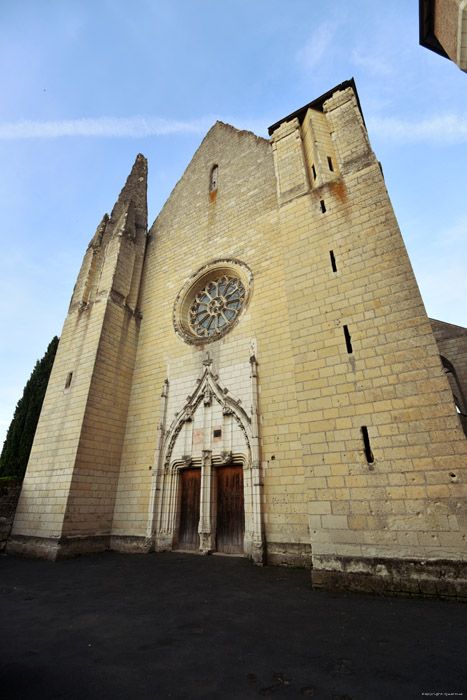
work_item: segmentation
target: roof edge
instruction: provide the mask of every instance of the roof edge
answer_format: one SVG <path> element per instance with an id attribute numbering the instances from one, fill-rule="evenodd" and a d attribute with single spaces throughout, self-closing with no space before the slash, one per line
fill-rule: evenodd
<path id="1" fill-rule="evenodd" d="M 365 125 L 365 123 L 357 90 L 354 78 L 352 78 L 343 82 L 316 99 L 280 120 L 268 128 L 268 132 L 270 136 L 281 124 L 292 120 L 296 118 L 302 123 L 308 110 L 309 109 L 322 110 L 322 104 L 335 93 L 351 87 L 356 97 L 358 107 Z"/>
<path id="2" fill-rule="evenodd" d="M 449 59 L 448 55 L 435 35 L 434 27 L 435 5 L 435 0 L 419 0 L 419 44 L 423 47 L 428 49 L 444 57 Z"/>

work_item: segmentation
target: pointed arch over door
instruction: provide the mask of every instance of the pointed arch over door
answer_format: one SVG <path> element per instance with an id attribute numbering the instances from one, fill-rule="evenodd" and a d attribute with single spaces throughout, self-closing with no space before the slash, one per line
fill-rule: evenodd
<path id="1" fill-rule="evenodd" d="M 227 389 L 219 385 L 218 377 L 211 372 L 211 360 L 204 361 L 205 369 L 193 392 L 167 431 L 160 429 L 152 487 L 147 534 L 156 550 L 182 548 L 183 541 L 191 548 L 195 539 L 193 535 L 193 514 L 195 510 L 195 483 L 199 475 L 199 550 L 204 553 L 216 551 L 250 556 L 258 563 L 263 561 L 264 551 L 260 488 L 260 469 L 257 444 L 257 430 L 250 417 L 238 401 L 231 397 Z M 200 464 L 198 476 L 188 470 L 196 468 Z M 168 382 L 164 390 L 167 398 Z"/>

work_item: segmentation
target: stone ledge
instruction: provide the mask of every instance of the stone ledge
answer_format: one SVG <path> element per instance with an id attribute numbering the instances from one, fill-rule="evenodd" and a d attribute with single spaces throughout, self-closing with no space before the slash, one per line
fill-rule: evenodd
<path id="1" fill-rule="evenodd" d="M 110 549 L 116 551 L 124 553 L 140 553 L 145 554 L 150 552 L 153 548 L 151 540 L 143 536 L 111 536 L 110 541 Z"/>
<path id="2" fill-rule="evenodd" d="M 430 560 L 340 557 L 319 557 L 317 562 L 315 557 L 311 576 L 312 588 L 334 591 L 352 591 L 383 595 L 407 597 L 430 597 L 462 601 L 467 602 L 467 561 L 458 562 L 451 560 Z"/>
<path id="3" fill-rule="evenodd" d="M 79 555 L 105 551 L 109 549 L 110 545 L 110 539 L 109 535 L 103 536 L 46 538 L 21 535 L 17 535 L 10 537 L 5 551 L 9 555 L 16 555 L 50 560 L 54 561 Z"/>
<path id="4" fill-rule="evenodd" d="M 267 542 L 267 563 L 272 565 L 309 567 L 311 564 L 311 545 L 304 543 L 289 543 Z"/>

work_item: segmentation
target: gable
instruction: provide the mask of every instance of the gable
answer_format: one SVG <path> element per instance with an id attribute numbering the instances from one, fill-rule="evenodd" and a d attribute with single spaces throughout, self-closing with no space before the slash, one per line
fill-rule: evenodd
<path id="1" fill-rule="evenodd" d="M 270 142 L 247 131 L 240 131 L 229 125 L 218 121 L 207 134 L 149 231 L 153 237 L 165 229 L 178 230 L 191 223 L 191 235 L 195 235 L 207 226 L 211 231 L 222 232 L 226 230 L 238 206 L 239 198 L 242 199 L 243 215 L 252 219 L 264 213 L 265 205 L 276 208 L 276 184 L 272 150 Z M 211 173 L 214 166 L 217 166 L 217 188 L 213 191 L 210 185 Z"/>

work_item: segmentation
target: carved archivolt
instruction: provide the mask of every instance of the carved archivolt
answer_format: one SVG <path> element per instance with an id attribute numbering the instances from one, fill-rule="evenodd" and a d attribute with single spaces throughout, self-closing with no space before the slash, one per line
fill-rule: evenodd
<path id="1" fill-rule="evenodd" d="M 188 396 L 184 407 L 174 420 L 164 436 L 162 453 L 164 468 L 168 468 L 172 459 L 172 453 L 178 436 L 185 423 L 191 422 L 196 411 L 201 402 L 206 406 L 210 406 L 214 400 L 222 407 L 223 416 L 232 415 L 244 435 L 248 453 L 248 463 L 251 459 L 251 444 L 252 438 L 251 419 L 237 400 L 230 396 L 228 390 L 220 386 L 217 375 L 213 374 L 211 370 L 211 360 L 204 362 L 205 367 L 202 377 L 198 381 L 195 389 L 192 394 Z M 224 452 L 226 460 L 228 455 Z"/>
<path id="2" fill-rule="evenodd" d="M 147 536 L 153 547 L 158 550 L 171 549 L 178 544 L 181 501 L 179 473 L 188 467 L 200 469 L 201 474 L 199 535 L 201 552 L 208 553 L 216 549 L 216 509 L 214 496 L 216 485 L 215 467 L 241 463 L 244 474 L 245 531 L 243 546 L 244 553 L 258 563 L 264 562 L 264 544 L 261 508 L 261 486 L 257 394 L 257 365 L 255 356 L 250 357 L 251 371 L 251 415 L 247 414 L 240 401 L 231 396 L 228 389 L 220 385 L 218 378 L 211 370 L 212 360 L 208 357 L 204 362 L 203 374 L 196 383 L 194 390 L 187 398 L 181 411 L 177 413 L 168 430 L 164 430 L 167 409 L 168 381 L 164 385 L 161 402 L 161 419 L 158 429 L 158 437 L 154 460 L 155 466 L 148 513 Z M 222 441 L 214 442 L 217 437 L 212 425 L 213 416 L 224 421 Z M 199 425 L 198 419 L 202 419 L 203 443 L 193 443 L 194 425 Z M 184 435 L 180 435 L 185 425 Z"/>

